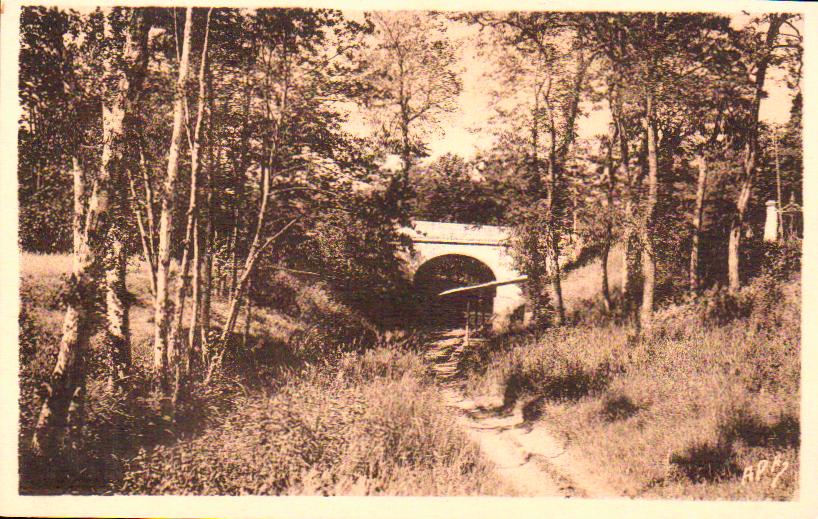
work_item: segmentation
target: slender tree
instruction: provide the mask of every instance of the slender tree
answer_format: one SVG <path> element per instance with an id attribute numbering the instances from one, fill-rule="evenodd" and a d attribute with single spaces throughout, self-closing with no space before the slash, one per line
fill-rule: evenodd
<path id="1" fill-rule="evenodd" d="M 129 308 L 131 297 L 126 286 L 126 272 L 128 253 L 126 243 L 129 236 L 129 198 L 128 187 L 134 165 L 138 163 L 137 152 L 133 145 L 139 133 L 137 116 L 136 112 L 143 86 L 149 58 L 148 48 L 149 12 L 144 12 L 136 22 L 140 25 L 134 28 L 134 47 L 131 55 L 126 56 L 127 63 L 122 72 L 128 76 L 128 83 L 126 112 L 123 116 L 122 131 L 127 142 L 120 151 L 121 155 L 117 158 L 120 162 L 113 172 L 112 181 L 116 193 L 111 207 L 112 223 L 108 231 L 108 253 L 105 259 L 106 311 L 106 346 L 109 363 L 108 385 L 112 389 L 123 390 L 129 374 L 131 365 Z"/>
<path id="2" fill-rule="evenodd" d="M 611 124 L 612 134 L 606 142 L 606 155 L 603 167 L 604 171 L 605 192 L 604 205 L 606 210 L 605 213 L 604 234 L 602 240 L 602 247 L 600 255 L 600 262 L 602 271 L 601 284 L 601 288 L 606 311 L 611 311 L 613 306 L 610 288 L 608 261 L 611 248 L 613 244 L 614 236 L 613 226 L 616 185 L 616 177 L 613 159 L 613 147 L 617 137 L 616 132 L 617 125 Z"/>
<path id="3" fill-rule="evenodd" d="M 207 10 L 198 76 L 198 106 L 195 122 L 191 128 L 189 115 L 186 109 L 186 120 L 185 129 L 188 136 L 190 155 L 190 169 L 189 198 L 182 256 L 179 269 L 180 275 L 174 302 L 174 313 L 169 342 L 175 355 L 172 364 L 174 383 L 173 402 L 177 403 L 181 395 L 190 364 L 192 345 L 182 334 L 187 294 L 191 284 L 191 269 L 196 276 L 198 272 L 198 265 L 194 263 L 192 269 L 191 264 L 198 246 L 196 232 L 199 207 L 199 174 L 200 164 L 201 134 L 207 95 L 205 84 L 210 23 L 212 8 Z M 198 291 L 194 295 L 194 307 L 191 315 L 194 320 L 191 324 L 193 330 L 197 328 L 196 320 L 198 316 Z"/>
<path id="4" fill-rule="evenodd" d="M 642 327 L 650 326 L 652 321 L 656 278 L 656 264 L 655 229 L 656 208 L 658 201 L 659 172 L 658 167 L 657 131 L 653 92 L 647 92 L 645 102 L 645 114 L 644 123 L 647 155 L 648 173 L 648 191 L 645 203 L 643 219 L 640 238 L 642 243 L 642 262 L 643 284 L 642 303 L 640 313 L 640 323 Z"/>
<path id="5" fill-rule="evenodd" d="M 768 25 L 762 45 L 754 52 L 753 69 L 753 95 L 747 119 L 742 165 L 742 176 L 733 214 L 731 219 L 728 246 L 728 273 L 729 289 L 735 293 L 741 286 L 741 242 L 746 213 L 749 205 L 757 171 L 759 147 L 758 140 L 760 103 L 765 94 L 765 85 L 768 68 L 774 56 L 774 52 L 781 27 L 791 16 L 786 14 L 770 14 L 766 20 Z"/>
<path id="6" fill-rule="evenodd" d="M 580 15 L 553 13 L 512 13 L 505 15 L 480 13 L 470 17 L 472 21 L 493 31 L 494 52 L 505 77 L 504 92 L 500 95 L 499 114 L 509 121 L 519 119 L 518 110 L 501 107 L 509 98 L 522 105 L 527 113 L 525 134 L 530 145 L 528 153 L 531 172 L 529 187 L 533 195 L 534 211 L 540 214 L 529 215 L 536 223 L 523 233 L 540 233 L 540 238 L 530 237 L 521 241 L 544 251 L 553 295 L 557 323 L 561 325 L 565 319 L 565 308 L 562 295 L 560 258 L 566 207 L 565 169 L 576 137 L 576 122 L 580 112 L 580 103 L 587 84 L 587 75 L 594 53 L 586 39 L 586 20 Z M 532 95 L 520 100 L 519 92 L 527 89 L 523 85 L 530 87 Z"/>
<path id="7" fill-rule="evenodd" d="M 95 301 L 112 219 L 111 206 L 115 203 L 116 189 L 112 182 L 124 177 L 118 169 L 123 167 L 127 156 L 128 114 L 133 113 L 146 63 L 144 55 L 148 30 L 146 9 L 138 8 L 126 11 L 128 22 L 125 42 L 120 56 L 115 52 L 107 53 L 103 62 L 105 86 L 102 109 L 102 150 L 98 173 L 93 182 L 84 213 L 83 231 L 78 232 L 79 220 L 75 219 L 73 267 L 70 282 L 70 295 L 63 323 L 62 337 L 56 364 L 49 381 L 44 388 L 44 399 L 32 440 L 32 451 L 39 456 L 53 456 L 60 439 L 70 425 L 78 426 L 85 384 L 84 357 L 92 327 Z M 83 197 L 82 166 L 78 162 L 74 165 L 75 206 Z M 115 41 L 112 15 L 104 18 L 105 34 L 111 42 Z M 128 329 L 121 328 L 124 336 Z"/>
<path id="8" fill-rule="evenodd" d="M 175 201 L 178 188 L 178 175 L 180 151 L 182 139 L 191 42 L 192 20 L 192 7 L 185 9 L 185 19 L 181 52 L 174 94 L 172 134 L 168 155 L 167 166 L 161 200 L 161 210 L 159 224 L 157 287 L 155 305 L 154 368 L 158 384 L 168 397 L 170 389 L 170 367 L 176 365 L 178 353 L 171 339 L 171 327 L 173 314 L 170 304 L 169 276 L 170 272 L 172 236 L 176 205 Z"/>
<path id="9" fill-rule="evenodd" d="M 697 164 L 698 171 L 697 178 L 697 185 L 694 210 L 692 222 L 693 229 L 692 234 L 692 240 L 689 269 L 689 274 L 690 292 L 693 294 L 697 293 L 700 287 L 699 268 L 699 263 L 700 245 L 708 175 L 708 170 L 707 159 L 703 153 L 698 157 Z"/>
<path id="10" fill-rule="evenodd" d="M 377 42 L 367 57 L 369 65 L 365 73 L 365 81 L 368 86 L 367 104 L 373 111 L 373 120 L 380 122 L 380 131 L 385 143 L 399 154 L 402 160 L 401 174 L 396 185 L 398 192 L 405 192 L 409 187 L 409 173 L 416 160 L 425 154 L 424 136 L 439 122 L 440 117 L 456 108 L 455 100 L 463 88 L 456 65 L 457 57 L 455 45 L 449 40 L 443 27 L 437 19 L 427 13 L 403 12 L 399 13 L 377 12 L 372 15 L 376 28 Z"/>

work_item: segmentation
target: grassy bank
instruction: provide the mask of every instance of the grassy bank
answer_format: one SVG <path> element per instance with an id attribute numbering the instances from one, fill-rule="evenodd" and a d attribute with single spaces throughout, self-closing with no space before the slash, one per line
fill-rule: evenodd
<path id="1" fill-rule="evenodd" d="M 135 295 L 130 317 L 134 366 L 131 392 L 123 398 L 109 394 L 103 382 L 105 367 L 96 336 L 89 353 L 86 417 L 81 444 L 74 454 L 43 467 L 34 466 L 26 449 L 40 401 L 36 389 L 48 378 L 57 349 L 62 316 L 61 292 L 71 262 L 66 256 L 22 255 L 20 358 L 20 489 L 22 493 L 243 495 L 248 494 L 319 494 L 460 495 L 509 493 L 445 411 L 419 357 L 407 341 L 379 338 L 373 329 L 319 288 L 306 286 L 288 277 L 281 278 L 282 289 L 292 291 L 288 311 L 256 308 L 247 339 L 233 345 L 225 374 L 208 386 L 196 386 L 181 407 L 176 425 L 169 424 L 159 412 L 158 397 L 150 390 L 149 367 L 153 327 L 147 276 L 137 265 L 129 269 L 128 288 Z M 216 326 L 224 313 L 223 302 L 214 302 Z"/>
<path id="2" fill-rule="evenodd" d="M 628 495 L 641 497 L 719 499 L 791 499 L 797 490 L 799 442 L 800 292 L 798 279 L 782 285 L 762 281 L 745 289 L 736 299 L 714 293 L 699 302 L 665 308 L 657 316 L 657 326 L 638 340 L 632 341 L 627 328 L 592 317 L 574 327 L 497 338 L 464 362 L 469 367 L 468 390 L 475 395 L 501 391 L 506 409 L 521 404 L 527 420 L 550 428 Z"/>
<path id="3" fill-rule="evenodd" d="M 206 495 L 279 494 L 334 495 L 488 495 L 506 493 L 492 472 L 447 413 L 442 411 L 436 391 L 426 383 L 424 368 L 416 354 L 380 348 L 362 355 L 348 354 L 332 369 L 310 369 L 277 391 L 249 395 L 236 400 L 236 411 L 198 437 L 138 455 L 128 462 L 127 475 L 116 492 L 143 494 L 165 493 Z"/>

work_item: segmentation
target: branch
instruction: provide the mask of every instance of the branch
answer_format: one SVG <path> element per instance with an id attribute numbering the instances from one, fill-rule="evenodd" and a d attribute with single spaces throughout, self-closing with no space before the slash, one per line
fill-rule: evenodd
<path id="1" fill-rule="evenodd" d="M 128 176 L 130 192 L 133 200 L 132 206 L 137 223 L 141 243 L 145 259 L 149 265 L 151 277 L 150 278 L 151 283 L 150 287 L 152 295 L 156 295 L 156 278 L 157 274 L 156 259 L 152 247 L 148 244 L 152 241 L 152 237 L 147 234 L 143 221 L 142 213 L 139 207 L 135 184 L 132 173 L 128 170 Z"/>
<path id="2" fill-rule="evenodd" d="M 278 193 L 297 191 L 311 191 L 323 194 L 333 198 L 337 198 L 337 193 L 324 189 L 316 187 L 308 186 L 293 186 L 291 187 L 282 188 L 274 190 Z M 331 206 L 335 209 L 348 214 L 354 214 L 350 210 L 336 203 Z"/>
<path id="3" fill-rule="evenodd" d="M 139 160 L 140 169 L 142 174 L 145 190 L 146 217 L 148 240 L 152 254 L 156 257 L 156 246 L 154 242 L 155 236 L 155 220 L 153 206 L 154 200 L 153 189 L 144 154 L 144 136 L 141 129 L 138 134 Z"/>
<path id="4" fill-rule="evenodd" d="M 314 272 L 295 269 L 290 268 L 279 265 L 273 265 L 269 267 L 276 270 L 281 270 L 287 272 L 318 277 L 326 277 L 321 274 Z"/>
<path id="5" fill-rule="evenodd" d="M 792 24 L 790 19 L 787 20 L 783 23 L 793 29 L 796 33 L 798 38 L 801 38 L 801 33 L 799 29 Z"/>
<path id="6" fill-rule="evenodd" d="M 284 233 L 301 218 L 297 217 L 292 219 L 282 228 L 276 233 L 272 236 L 267 239 L 256 251 L 256 255 L 258 255 L 268 246 L 277 239 Z"/>

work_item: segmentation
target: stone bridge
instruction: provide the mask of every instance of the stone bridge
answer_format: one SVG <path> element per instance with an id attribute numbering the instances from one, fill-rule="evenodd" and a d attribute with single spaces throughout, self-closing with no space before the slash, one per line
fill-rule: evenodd
<path id="1" fill-rule="evenodd" d="M 423 265 L 434 259 L 449 256 L 464 256 L 475 259 L 490 269 L 494 279 L 490 284 L 496 289 L 492 307 L 492 327 L 497 330 L 506 328 L 514 315 L 523 317 L 525 300 L 520 283 L 522 275 L 515 267 L 506 243 L 509 236 L 509 230 L 505 227 L 424 221 L 414 221 L 412 227 L 403 228 L 402 232 L 412 240 L 414 250 L 406 259 L 413 278 Z"/>

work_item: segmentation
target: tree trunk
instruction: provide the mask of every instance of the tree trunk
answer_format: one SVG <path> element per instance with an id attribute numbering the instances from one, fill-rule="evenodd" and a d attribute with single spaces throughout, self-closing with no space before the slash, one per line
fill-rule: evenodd
<path id="1" fill-rule="evenodd" d="M 75 253 L 81 249 L 84 243 L 84 231 L 85 233 L 84 223 L 86 215 L 85 208 L 86 182 L 85 171 L 77 157 L 72 157 L 73 198 L 72 234 L 73 238 L 73 252 Z"/>
<path id="2" fill-rule="evenodd" d="M 708 171 L 706 160 L 703 153 L 699 158 L 698 165 L 698 171 L 697 188 L 694 212 L 693 217 L 693 230 L 689 272 L 690 286 L 690 290 L 692 294 L 696 294 L 700 288 L 699 275 L 699 263 L 700 243 L 703 213 L 705 200 Z"/>
<path id="3" fill-rule="evenodd" d="M 601 285 L 603 300 L 606 312 L 610 312 L 613 306 L 610 293 L 610 287 L 608 265 L 607 267 L 611 244 L 610 240 L 605 240 L 602 245 L 602 249 L 600 259 L 602 272 Z"/>
<path id="4" fill-rule="evenodd" d="M 559 230 L 561 210 L 559 198 L 560 188 L 558 176 L 559 175 L 553 154 L 548 166 L 549 190 L 547 198 L 548 222 L 546 231 L 548 242 L 551 281 L 555 299 L 555 305 L 557 313 L 557 326 L 565 325 L 565 310 L 561 285 L 561 275 L 559 263 L 560 249 L 560 234 Z"/>
<path id="5" fill-rule="evenodd" d="M 134 217 L 136 220 L 144 259 L 150 271 L 150 290 L 152 295 L 156 297 L 156 264 L 154 252 L 151 246 L 153 238 L 153 231 L 146 228 L 143 219 L 142 213 L 138 205 L 138 197 L 134 180 L 131 176 L 129 181 Z"/>
<path id="6" fill-rule="evenodd" d="M 619 168 L 624 190 L 622 243 L 624 248 L 622 268 L 622 312 L 625 317 L 634 321 L 638 327 L 638 319 L 634 319 L 635 312 L 639 304 L 639 287 L 641 275 L 641 251 L 637 234 L 636 209 L 639 203 L 639 186 L 641 177 L 631 171 L 629 141 L 623 103 L 624 95 L 623 87 L 624 73 L 617 64 L 616 50 L 623 45 L 622 41 L 615 41 L 612 45 L 612 49 L 614 65 L 614 81 L 611 87 L 614 95 L 611 104 L 611 110 L 619 147 L 620 159 Z"/>
<path id="7" fill-rule="evenodd" d="M 212 198 L 213 190 L 213 172 L 219 159 L 214 160 L 215 139 L 213 137 L 213 101 L 212 74 L 207 74 L 208 90 L 212 94 L 207 97 L 208 107 L 208 157 L 203 185 L 203 189 L 206 194 L 204 210 L 202 214 L 205 221 L 204 237 L 202 237 L 201 286 L 200 323 L 200 343 L 201 365 L 205 365 L 206 359 L 210 358 L 209 343 L 211 299 L 213 287 L 213 254 L 212 250 L 214 241 L 213 210 L 213 202 Z"/>
<path id="8" fill-rule="evenodd" d="M 191 287 L 192 285 L 191 298 L 192 305 L 188 330 L 188 344 L 190 349 L 190 353 L 187 359 L 185 359 L 185 371 L 190 372 L 191 364 L 197 361 L 201 356 L 200 328 L 201 306 L 202 295 L 201 288 L 202 254 L 202 237 L 200 231 L 201 222 L 197 221 L 194 225 L 193 234 L 193 249 L 192 272 Z"/>
<path id="9" fill-rule="evenodd" d="M 609 253 L 613 242 L 613 222 L 615 179 L 613 163 L 613 144 L 616 139 L 616 126 L 614 125 L 613 134 L 609 140 L 606 161 L 604 168 L 606 185 L 606 196 L 604 200 L 605 208 L 605 229 L 600 260 L 602 272 L 601 286 L 605 308 L 606 312 L 610 312 L 613 307 L 610 292 L 610 288 L 608 264 Z"/>
<path id="10" fill-rule="evenodd" d="M 208 12 L 202 49 L 198 79 L 199 90 L 198 95 L 198 108 L 192 136 L 189 134 L 191 162 L 190 169 L 190 190 L 182 258 L 175 301 L 175 314 L 169 342 L 168 361 L 174 374 L 174 407 L 184 392 L 193 345 L 182 336 L 187 292 L 191 283 L 191 261 L 198 248 L 197 239 L 198 187 L 201 135 L 206 93 L 205 80 L 211 8 Z M 198 285 L 194 294 L 194 306 L 189 338 L 194 338 L 198 310 L 195 306 L 198 301 Z M 198 265 L 193 263 L 193 274 L 198 278 Z M 189 133 L 189 124 L 184 126 Z"/>
<path id="11" fill-rule="evenodd" d="M 628 144 L 623 121 L 618 120 L 621 161 L 620 165 L 621 177 L 627 181 L 624 208 L 624 219 L 623 242 L 625 250 L 623 257 L 622 276 L 623 281 L 622 290 L 623 299 L 622 304 L 624 314 L 632 318 L 639 303 L 638 296 L 641 273 L 641 251 L 638 237 L 635 231 L 636 223 L 635 208 L 638 203 L 638 179 L 630 172 Z"/>
<path id="12" fill-rule="evenodd" d="M 402 108 L 401 113 L 402 152 L 402 173 L 400 185 L 400 193 L 399 198 L 407 196 L 410 182 L 410 173 L 412 166 L 412 162 L 413 158 L 411 149 L 408 110 Z M 402 98 L 401 104 L 403 107 L 404 103 Z"/>
<path id="13" fill-rule="evenodd" d="M 268 144 L 270 148 L 266 166 L 262 167 L 260 183 L 261 198 L 258 210 L 254 234 L 249 247 L 241 275 L 238 275 L 238 265 L 235 244 L 233 254 L 233 275 L 231 295 L 227 319 L 219 341 L 221 349 L 217 354 L 218 358 L 211 358 L 207 380 L 211 377 L 213 372 L 219 366 L 228 338 L 232 335 L 248 282 L 258 258 L 264 249 L 290 228 L 298 219 L 293 219 L 275 234 L 262 243 L 261 240 L 267 215 L 267 207 L 269 202 L 272 176 L 277 159 L 280 131 L 287 108 L 289 84 L 288 75 L 285 73 L 285 80 L 278 119 L 273 138 Z M 236 212 L 236 223 L 239 216 Z M 236 228 L 236 239 L 238 229 Z"/>
<path id="14" fill-rule="evenodd" d="M 237 251 L 238 247 L 239 219 L 239 214 L 238 209 L 235 205 L 233 208 L 233 226 L 229 250 L 230 266 L 230 271 L 229 290 L 226 291 L 230 299 L 235 298 L 236 289 L 238 280 L 238 255 Z"/>
<path id="15" fill-rule="evenodd" d="M 129 296 L 126 286 L 126 274 L 127 256 L 120 229 L 112 229 L 109 233 L 109 250 L 106 260 L 106 271 L 105 275 L 106 289 L 106 303 L 107 323 L 106 346 L 108 362 L 108 386 L 110 390 L 124 390 L 130 370 L 131 363 L 129 319 Z"/>
<path id="16" fill-rule="evenodd" d="M 646 106 L 645 131 L 647 143 L 648 183 L 648 192 L 641 229 L 643 285 L 643 291 L 640 315 L 640 324 L 642 328 L 647 328 L 652 324 L 655 284 L 656 262 L 654 239 L 654 226 L 655 214 L 658 196 L 658 167 L 657 130 L 655 125 L 653 99 L 652 94 L 649 93 L 646 100 Z"/>
<path id="17" fill-rule="evenodd" d="M 552 234 L 550 238 L 552 243 L 550 247 L 551 251 L 550 255 L 552 288 L 555 295 L 555 303 L 557 314 L 557 326 L 563 326 L 565 323 L 565 309 L 561 285 L 561 270 L 559 264 L 559 256 L 560 252 L 559 243 L 559 236 Z"/>
<path id="18" fill-rule="evenodd" d="M 145 9 L 137 8 L 131 11 L 122 57 L 124 71 L 118 69 L 113 55 L 103 62 L 104 72 L 103 85 L 108 85 L 110 90 L 104 93 L 102 105 L 102 149 L 99 173 L 93 184 L 84 219 L 78 215 L 84 195 L 83 172 L 77 160 L 74 164 L 75 213 L 74 222 L 74 260 L 66 311 L 63 322 L 62 336 L 55 366 L 48 383 L 44 385 L 44 399 L 31 442 L 32 453 L 41 459 L 54 456 L 62 435 L 71 427 L 76 430 L 81 423 L 78 414 L 81 410 L 85 383 L 84 354 L 88 344 L 105 247 L 111 222 L 109 208 L 114 195 L 112 185 L 125 155 L 127 122 L 125 116 L 133 111 L 133 104 L 140 89 L 147 59 L 146 53 L 148 26 Z M 106 36 L 113 38 L 110 16 L 104 18 L 104 31 Z"/>
<path id="19" fill-rule="evenodd" d="M 743 228 L 745 215 L 750 201 L 756 171 L 758 148 L 758 131 L 760 103 L 765 94 L 764 89 L 767 70 L 780 27 L 789 16 L 785 14 L 771 14 L 769 20 L 769 25 L 765 41 L 765 45 L 757 62 L 753 103 L 751 108 L 749 133 L 745 144 L 741 187 L 736 202 L 736 207 L 731 222 L 728 246 L 728 272 L 729 288 L 732 293 L 739 290 L 741 286 L 741 268 L 740 264 L 741 246 L 741 236 Z"/>
<path id="20" fill-rule="evenodd" d="M 245 316 L 245 325 L 243 334 L 242 343 L 244 350 L 247 351 L 248 347 L 252 317 L 252 302 L 251 298 L 252 292 L 252 284 L 248 283 L 247 292 L 246 302 L 245 309 L 246 307 Z"/>
<path id="21" fill-rule="evenodd" d="M 110 390 L 125 391 L 131 367 L 131 354 L 129 314 L 131 297 L 127 290 L 126 277 L 128 255 L 127 246 L 128 190 L 133 171 L 138 167 L 144 167 L 141 151 L 137 154 L 133 144 L 138 140 L 139 132 L 136 126 L 137 103 L 148 67 L 148 24 L 144 14 L 140 16 L 140 26 L 136 28 L 135 45 L 132 50 L 126 50 L 125 58 L 128 68 L 124 72 L 131 84 L 126 94 L 128 103 L 124 110 L 122 129 L 124 141 L 117 151 L 119 155 L 114 160 L 115 168 L 111 175 L 114 199 L 111 205 L 111 225 L 108 231 L 108 253 L 105 260 L 106 312 L 106 334 L 105 347 L 108 364 L 108 386 Z"/>
<path id="22" fill-rule="evenodd" d="M 135 174 L 133 168 L 129 168 L 129 175 L 128 182 L 130 189 L 132 207 L 140 237 L 144 260 L 148 265 L 150 272 L 151 294 L 156 298 L 157 268 L 157 257 L 154 239 L 156 231 L 153 206 L 154 202 L 153 189 L 143 151 L 143 138 L 141 133 L 137 136 L 139 160 L 139 170 L 144 186 L 144 200 L 145 208 L 144 223 L 142 212 L 139 206 L 139 196 L 136 189 Z"/>
<path id="23" fill-rule="evenodd" d="M 51 457 L 55 455 L 63 437 L 72 425 L 69 409 L 78 407 L 83 396 L 85 375 L 82 355 L 88 343 L 89 325 L 90 316 L 93 311 L 92 303 L 87 296 L 92 294 L 94 288 L 91 284 L 81 288 L 77 281 L 91 274 L 83 272 L 83 266 L 90 270 L 93 260 L 87 257 L 86 238 L 84 222 L 85 173 L 78 159 L 74 157 L 72 170 L 74 199 L 73 232 L 73 270 L 70 287 L 73 296 L 67 307 L 63 323 L 63 329 L 57 362 L 49 382 L 43 385 L 42 389 L 44 400 L 35 429 L 31 444 L 32 451 L 38 458 Z M 97 209 L 99 199 L 92 199 L 89 204 L 89 211 Z"/>
<path id="24" fill-rule="evenodd" d="M 106 317 L 105 349 L 108 367 L 108 386 L 111 391 L 124 391 L 131 368 L 130 336 L 129 321 L 130 299 L 126 284 L 126 275 L 128 255 L 126 247 L 126 218 L 128 214 L 128 186 L 130 179 L 129 168 L 120 167 L 112 177 L 114 200 L 111 206 L 111 225 L 108 231 L 107 253 L 105 259 Z M 134 131 L 128 131 L 128 136 L 132 136 Z M 130 153 L 128 158 L 133 159 L 134 155 Z"/>
<path id="25" fill-rule="evenodd" d="M 555 294 L 558 316 L 558 324 L 562 326 L 565 322 L 565 310 L 561 286 L 561 275 L 559 266 L 561 227 L 562 223 L 563 209 L 562 197 L 564 196 L 561 182 L 562 168 L 565 163 L 576 136 L 575 123 L 579 110 L 582 88 L 589 63 L 585 55 L 581 41 L 578 45 L 578 57 L 577 68 L 572 83 L 571 96 L 567 107 L 564 113 L 564 124 L 565 132 L 562 136 L 559 146 L 555 146 L 556 141 L 555 126 L 552 121 L 551 127 L 552 135 L 552 153 L 549 168 L 550 189 L 549 194 L 550 200 L 549 205 L 552 231 L 552 283 Z"/>
<path id="26" fill-rule="evenodd" d="M 623 240 L 625 247 L 625 252 L 623 260 L 623 309 L 627 315 L 633 318 L 640 304 L 642 274 L 641 270 L 642 258 L 642 254 L 639 237 L 634 228 L 629 225 L 625 230 L 623 234 Z"/>
<path id="27" fill-rule="evenodd" d="M 745 213 L 749 205 L 753 182 L 752 178 L 746 177 L 741 185 L 736 206 L 736 210 L 731 220 L 731 225 L 728 246 L 728 278 L 730 291 L 734 293 L 740 289 L 741 285 L 740 264 L 741 242 Z M 755 157 L 751 156 L 750 160 L 755 163 Z M 749 167 L 754 171 L 755 165 Z"/>
<path id="28" fill-rule="evenodd" d="M 169 150 L 167 169 L 163 188 L 159 228 L 158 265 L 157 276 L 157 290 L 155 306 L 154 365 L 155 376 L 162 391 L 167 395 L 170 390 L 169 366 L 175 353 L 171 351 L 170 337 L 172 317 L 169 296 L 169 277 L 171 258 L 173 223 L 175 209 L 175 197 L 177 189 L 179 155 L 182 137 L 185 99 L 188 74 L 191 41 L 192 7 L 187 7 L 182 48 L 174 97 L 172 135 Z"/>
<path id="29" fill-rule="evenodd" d="M 201 283 L 201 292 L 202 298 L 200 306 L 200 331 L 201 359 L 207 359 L 210 355 L 210 322 L 211 302 L 213 286 L 213 270 L 212 239 L 208 238 L 212 235 L 212 223 L 208 214 L 203 248 L 204 256 L 202 264 Z"/>
<path id="30" fill-rule="evenodd" d="M 275 234 L 259 245 L 260 241 L 260 237 L 257 233 L 246 260 L 242 273 L 238 280 L 235 296 L 230 300 L 228 314 L 225 325 L 220 338 L 220 343 L 224 345 L 233 332 L 241 305 L 252 273 L 255 267 L 258 258 L 265 248 L 269 245 L 296 223 L 297 219 L 292 219 Z"/>

